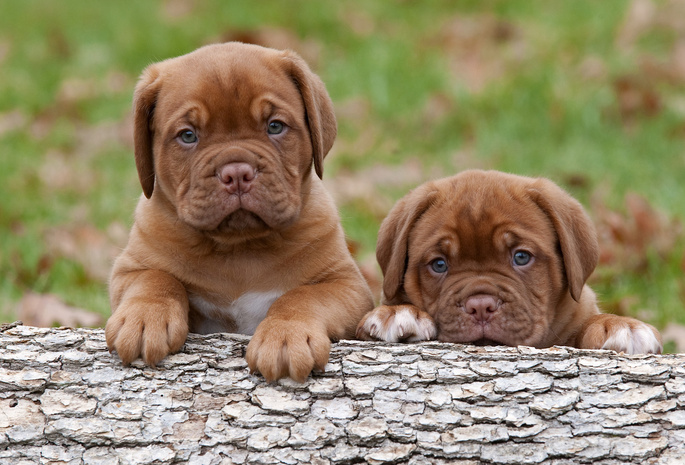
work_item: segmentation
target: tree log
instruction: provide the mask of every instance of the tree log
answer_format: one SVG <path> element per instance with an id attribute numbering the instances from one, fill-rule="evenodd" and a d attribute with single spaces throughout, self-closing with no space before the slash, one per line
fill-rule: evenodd
<path id="1" fill-rule="evenodd" d="M 81 464 L 172 463 L 213 464 L 219 463 L 292 464 L 404 463 L 413 464 L 472 463 L 509 464 L 575 463 L 626 464 L 672 464 L 685 462 L 685 355 L 625 356 L 609 351 L 590 351 L 558 347 L 542 350 L 525 347 L 481 347 L 440 343 L 398 344 L 343 341 L 334 345 L 324 373 L 315 373 L 302 385 L 286 379 L 269 385 L 262 377 L 250 374 L 244 358 L 248 337 L 228 334 L 190 335 L 182 351 L 163 360 L 156 369 L 137 362 L 124 368 L 118 358 L 107 351 L 102 329 L 35 328 L 16 324 L 0 327 L 0 463 L 58 463 Z"/>

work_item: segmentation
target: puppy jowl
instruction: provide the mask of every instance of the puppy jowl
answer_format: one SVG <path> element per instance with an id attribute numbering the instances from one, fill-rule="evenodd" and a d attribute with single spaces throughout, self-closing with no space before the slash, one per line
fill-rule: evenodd
<path id="1" fill-rule="evenodd" d="M 296 53 L 233 42 L 202 47 L 192 53 L 150 65 L 142 74 L 134 93 L 134 125 L 135 159 L 142 190 L 128 244 L 113 266 L 110 283 L 111 316 L 106 325 L 107 345 L 127 364 L 140 357 L 150 366 L 183 347 L 188 332 L 240 332 L 254 335 L 246 351 L 249 368 L 270 380 L 287 377 L 303 382 L 313 369 L 323 369 L 328 359 L 331 340 L 352 337 L 362 316 L 373 307 L 372 295 L 347 249 L 337 210 L 321 181 L 324 159 L 334 142 L 337 129 L 332 103 L 323 83 Z"/>
<path id="2" fill-rule="evenodd" d="M 598 262 L 599 248 L 594 226 L 579 202 L 549 180 L 528 178 L 494 171 L 472 170 L 421 185 L 397 202 L 381 226 L 377 248 L 377 258 L 384 275 L 382 305 L 364 317 L 357 330 L 358 338 L 394 341 L 439 340 L 449 342 L 483 344 L 524 345 L 542 348 L 558 344 L 589 349 L 610 349 L 631 354 L 662 352 L 661 337 L 655 328 L 636 319 L 600 313 L 594 292 L 585 284 Z"/>

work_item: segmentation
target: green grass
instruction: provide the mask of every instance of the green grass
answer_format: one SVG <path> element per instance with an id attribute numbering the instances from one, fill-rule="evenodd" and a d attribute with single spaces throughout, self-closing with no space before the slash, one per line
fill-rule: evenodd
<path id="1" fill-rule="evenodd" d="M 339 109 L 358 99 L 365 109 L 358 115 L 339 117 L 339 141 L 327 162 L 326 179 L 362 173 L 373 165 L 403 165 L 409 160 L 420 160 L 425 175 L 446 175 L 475 166 L 549 177 L 566 187 L 589 208 L 591 198 L 599 191 L 610 208 L 622 212 L 625 193 L 636 192 L 672 219 L 685 217 L 685 77 L 669 80 L 644 70 L 643 62 L 668 63 L 677 35 L 665 25 L 650 27 L 627 48 L 616 45 L 630 2 L 610 0 L 605 2 L 481 1 L 230 2 L 207 0 L 195 2 L 0 1 L 0 115 L 22 114 L 16 129 L 1 130 L 0 211 L 0 321 L 13 320 L 16 303 L 27 290 L 56 293 L 69 304 L 109 314 L 106 283 L 89 275 L 82 263 L 51 251 L 45 237 L 52 229 L 90 223 L 104 233 L 113 223 L 129 227 L 139 190 L 130 144 L 126 137 L 106 139 L 84 154 L 80 142 L 94 137 L 89 131 L 124 120 L 130 112 L 131 95 L 138 74 L 149 63 L 188 52 L 237 30 L 287 30 L 299 43 L 310 42 L 320 47 L 315 66 Z M 682 244 L 659 257 L 651 252 L 646 268 L 638 271 L 614 266 L 599 270 L 593 284 L 608 307 L 633 296 L 628 313 L 646 315 L 661 328 L 670 321 L 685 324 L 683 307 Z M 372 254 L 380 216 L 362 198 L 343 199 L 340 205 L 347 236 L 360 243 L 362 257 Z M 653 114 L 622 115 L 614 81 L 629 75 L 658 95 L 661 107 Z M 483 64 L 501 66 L 501 71 L 489 74 L 478 92 L 453 73 L 455 56 L 476 50 Z M 45 182 L 60 166 L 54 154 L 78 174 L 65 185 Z M 377 192 L 390 204 L 411 187 L 378 185 Z M 455 46 L 448 36 L 474 26 L 470 46 Z M 164 5 L 191 5 L 190 12 L 177 16 L 166 14 Z M 429 100 L 438 98 L 445 110 L 435 116 L 426 110 Z M 588 73 L 587 64 L 599 63 L 599 69 Z"/>

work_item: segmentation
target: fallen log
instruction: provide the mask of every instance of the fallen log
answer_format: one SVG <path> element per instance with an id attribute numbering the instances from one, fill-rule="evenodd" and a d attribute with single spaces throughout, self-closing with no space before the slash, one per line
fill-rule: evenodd
<path id="1" fill-rule="evenodd" d="M 107 350 L 102 329 L 35 328 L 17 324 L 0 327 L 0 463 L 59 463 L 82 464 L 172 463 L 215 464 L 221 463 L 290 464 L 406 463 L 413 464 L 472 463 L 508 464 L 619 463 L 664 464 L 685 463 L 685 355 L 625 356 L 608 351 L 591 351 L 557 347 L 544 350 L 522 347 L 481 347 L 440 343 L 398 344 L 345 341 L 334 344 L 326 371 L 314 374 L 302 385 L 286 379 L 269 385 L 261 376 L 250 374 L 244 358 L 248 337 L 228 334 L 190 335 L 182 351 L 163 360 L 156 369 L 137 362 L 126 368 Z"/>

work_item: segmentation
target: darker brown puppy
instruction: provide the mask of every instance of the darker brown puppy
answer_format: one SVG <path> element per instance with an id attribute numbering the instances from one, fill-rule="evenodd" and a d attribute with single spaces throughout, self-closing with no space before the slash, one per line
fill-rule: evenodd
<path id="1" fill-rule="evenodd" d="M 188 331 L 203 333 L 227 331 L 254 335 L 247 349 L 247 364 L 270 380 L 288 376 L 303 381 L 314 367 L 322 369 L 327 362 L 331 340 L 353 336 L 357 323 L 373 306 L 370 292 L 347 248 L 336 208 L 320 181 L 324 160 L 337 134 L 332 104 L 323 84 L 297 54 L 238 43 L 205 46 L 189 54 L 152 65 L 144 71 L 134 95 L 135 125 L 135 159 L 144 194 L 140 197 L 128 245 L 114 265 L 110 285 L 112 313 L 106 327 L 107 344 L 126 364 L 141 356 L 150 366 L 183 346 Z"/>
<path id="2" fill-rule="evenodd" d="M 402 340 L 425 340 L 437 337 L 441 341 L 483 344 L 525 345 L 541 348 L 556 345 L 567 345 L 583 348 L 602 348 L 631 353 L 661 352 L 660 335 L 653 327 L 632 318 L 600 314 L 594 293 L 585 283 L 597 264 L 599 252 L 595 229 L 579 203 L 551 181 L 517 176 L 498 172 L 473 170 L 422 185 L 399 201 L 382 224 L 378 239 L 377 258 L 384 274 L 383 305 L 366 315 L 358 327 L 357 336 L 363 339 Z"/>

